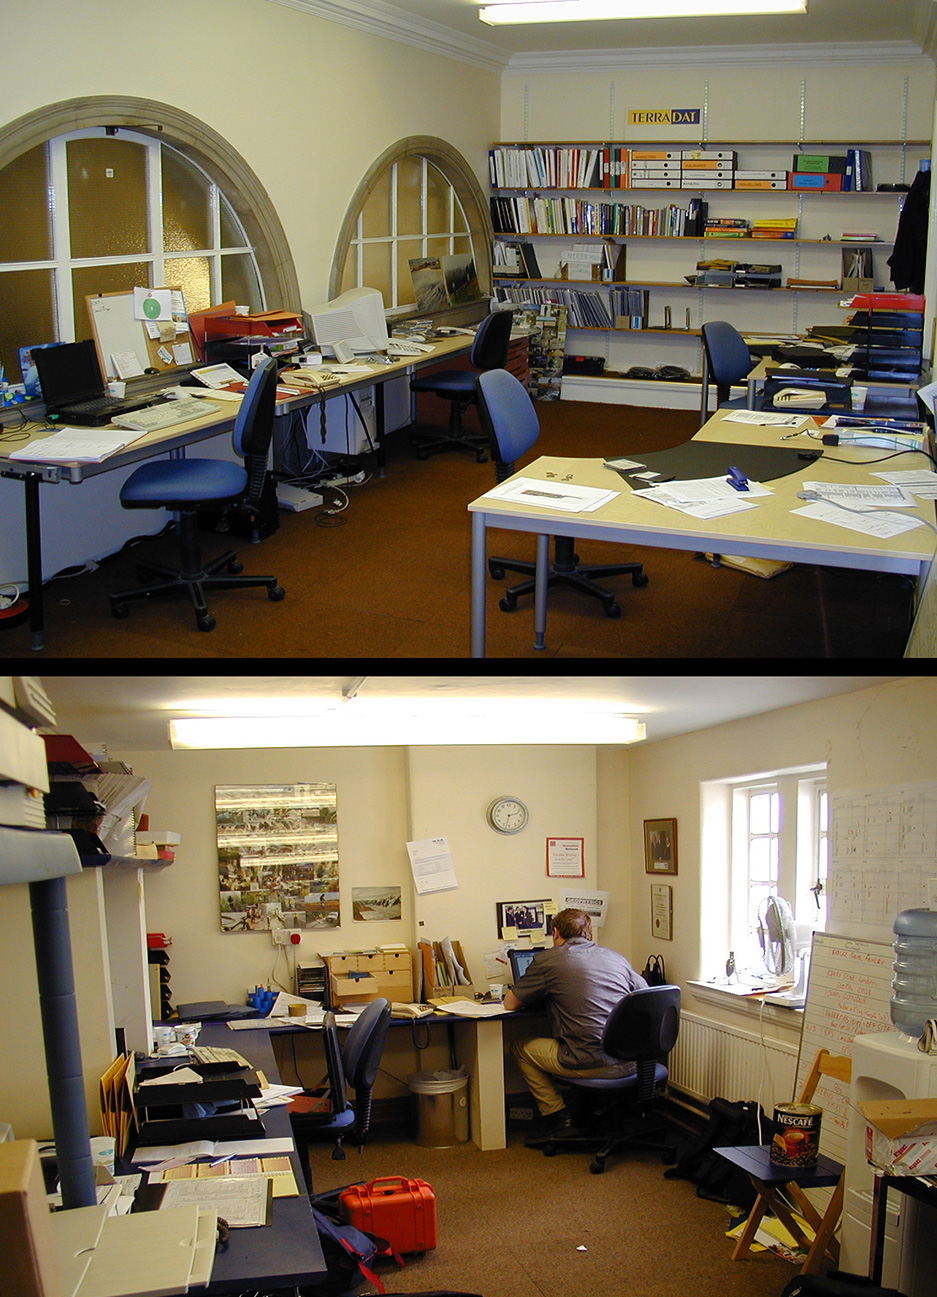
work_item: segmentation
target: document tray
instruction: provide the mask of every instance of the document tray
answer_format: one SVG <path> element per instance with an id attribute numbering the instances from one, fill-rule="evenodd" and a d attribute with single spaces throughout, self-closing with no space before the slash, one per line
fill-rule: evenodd
<path id="1" fill-rule="evenodd" d="M 184 1117 L 180 1115 L 163 1117 L 141 1116 L 140 1127 L 136 1137 L 136 1145 L 167 1145 L 201 1139 L 213 1141 L 264 1137 L 265 1131 L 262 1122 L 257 1118 L 250 1115 L 254 1110 L 243 1108 L 204 1117 Z"/>

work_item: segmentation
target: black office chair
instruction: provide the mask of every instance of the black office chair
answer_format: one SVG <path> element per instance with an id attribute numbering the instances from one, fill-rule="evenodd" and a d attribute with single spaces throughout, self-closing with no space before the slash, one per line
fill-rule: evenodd
<path id="1" fill-rule="evenodd" d="M 255 370 L 240 405 L 233 432 L 233 447 L 243 457 L 244 465 L 213 459 L 181 458 L 146 462 L 133 472 L 120 490 L 121 505 L 128 509 L 169 509 L 179 514 L 178 526 L 181 544 L 181 570 L 151 562 L 139 563 L 139 577 L 148 583 L 110 596 L 112 616 L 120 619 L 129 615 L 129 601 L 187 593 L 194 607 L 198 629 L 208 632 L 217 624 L 206 603 L 205 590 L 212 588 L 265 586 L 269 600 L 280 601 L 286 596 L 276 577 L 243 575 L 243 567 L 232 550 L 204 565 L 198 535 L 198 509 L 238 501 L 257 517 L 267 471 L 267 458 L 272 435 L 276 389 L 276 361 L 266 356 Z"/>
<path id="2" fill-rule="evenodd" d="M 595 1153 L 589 1169 L 594 1174 L 603 1173 L 607 1156 L 620 1149 L 635 1149 L 659 1152 L 666 1163 L 675 1160 L 674 1146 L 663 1137 L 667 1126 L 657 1106 L 668 1078 L 666 1059 L 678 1036 L 681 993 L 677 986 L 665 985 L 637 990 L 624 997 L 611 1012 L 602 1035 L 602 1051 L 618 1061 L 635 1063 L 634 1071 L 621 1077 L 605 1078 L 565 1077 L 561 1085 L 569 1090 L 576 1133 L 547 1140 L 542 1151 L 549 1157 L 557 1152 L 587 1149 Z"/>
<path id="3" fill-rule="evenodd" d="M 539 423 L 533 402 L 521 383 L 503 368 L 478 375 L 477 379 L 479 416 L 489 440 L 498 483 L 515 473 L 515 461 L 535 444 L 539 436 Z M 593 578 L 630 574 L 633 587 L 645 587 L 649 579 L 640 563 L 632 562 L 598 565 L 580 565 L 573 537 L 555 536 L 554 541 L 554 556 L 548 576 L 548 586 L 567 585 L 600 600 L 607 617 L 620 617 L 621 611 L 614 592 L 599 585 Z M 487 562 L 493 579 L 502 579 L 507 571 L 530 574 L 531 579 L 510 587 L 499 602 L 500 609 L 507 612 L 515 610 L 520 597 L 534 591 L 535 562 L 493 557 Z"/>
<path id="4" fill-rule="evenodd" d="M 702 391 L 700 427 L 709 417 L 709 388 L 711 383 L 715 383 L 718 409 L 746 409 L 747 397 L 730 398 L 730 388 L 746 380 L 755 363 L 741 334 L 730 324 L 724 321 L 707 322 L 702 326 L 703 358 Z"/>
<path id="5" fill-rule="evenodd" d="M 504 368 L 507 362 L 513 310 L 491 312 L 478 326 L 469 359 L 473 369 L 446 370 L 411 380 L 410 388 L 413 393 L 431 393 L 450 402 L 448 430 L 445 434 L 415 431 L 409 437 L 421 461 L 436 451 L 457 448 L 471 451 L 479 464 L 486 461 L 487 439 L 483 436 L 467 434 L 463 431 L 462 419 L 465 410 L 476 401 L 476 380 L 478 372 Z"/>
<path id="6" fill-rule="evenodd" d="M 309 1159 L 309 1143 L 334 1140 L 332 1160 L 344 1160 L 343 1140 L 347 1137 L 362 1151 L 370 1126 L 372 1092 L 385 1044 L 391 1016 L 390 1004 L 386 999 L 380 998 L 369 1003 L 349 1030 L 343 1045 L 338 1048 L 338 1034 L 333 1014 L 327 1012 L 324 1019 L 323 1042 L 326 1057 L 328 1093 L 331 1111 L 323 1111 L 321 1094 L 312 1092 L 297 1096 L 290 1105 L 290 1120 L 308 1190 L 312 1190 L 312 1177 Z M 348 1101 L 347 1088 L 350 1084 L 354 1094 L 353 1104 Z"/>

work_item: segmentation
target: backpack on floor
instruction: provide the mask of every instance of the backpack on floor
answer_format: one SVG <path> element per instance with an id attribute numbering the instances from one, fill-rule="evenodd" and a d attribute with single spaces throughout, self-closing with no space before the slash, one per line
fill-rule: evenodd
<path id="1" fill-rule="evenodd" d="M 374 1285 L 381 1293 L 386 1292 L 383 1283 L 370 1267 L 373 1261 L 381 1259 L 393 1259 L 401 1269 L 406 1264 L 388 1242 L 362 1230 L 330 1214 L 329 1203 L 324 1203 L 322 1208 L 313 1204 L 313 1214 L 328 1272 L 325 1280 L 318 1284 L 301 1288 L 303 1297 L 344 1297 L 366 1281 Z"/>
<path id="2" fill-rule="evenodd" d="M 745 1172 L 713 1151 L 717 1147 L 758 1144 L 762 1142 L 759 1132 L 759 1118 L 765 1131 L 769 1131 L 769 1125 L 759 1105 L 749 1101 L 730 1101 L 717 1097 L 709 1103 L 709 1119 L 697 1140 L 679 1159 L 677 1163 L 664 1172 L 665 1177 L 688 1179 L 696 1184 L 698 1197 L 718 1202 L 736 1204 L 748 1214 L 758 1194 Z"/>

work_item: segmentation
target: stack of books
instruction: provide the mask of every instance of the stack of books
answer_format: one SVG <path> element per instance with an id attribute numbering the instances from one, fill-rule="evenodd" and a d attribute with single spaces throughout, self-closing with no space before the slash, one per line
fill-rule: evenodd
<path id="1" fill-rule="evenodd" d="M 751 229 L 751 237 L 766 239 L 796 239 L 797 223 L 797 217 L 760 218 L 753 221 Z"/>
<path id="2" fill-rule="evenodd" d="M 749 221 L 743 218 L 723 217 L 708 217 L 704 227 L 704 236 L 708 238 L 716 237 L 721 238 L 749 238 L 751 226 Z"/>

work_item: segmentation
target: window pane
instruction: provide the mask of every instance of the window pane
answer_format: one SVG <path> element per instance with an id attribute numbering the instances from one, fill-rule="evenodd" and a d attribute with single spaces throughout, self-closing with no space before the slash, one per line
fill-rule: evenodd
<path id="1" fill-rule="evenodd" d="M 438 170 L 427 164 L 427 202 L 426 206 L 427 216 L 427 231 L 431 233 L 448 232 L 450 228 L 449 195 L 450 189 L 448 183 Z"/>
<path id="2" fill-rule="evenodd" d="M 454 232 L 468 232 L 468 224 L 457 195 L 454 194 L 453 210 L 453 225 L 452 227 Z M 465 248 L 466 252 L 471 248 Z"/>
<path id="3" fill-rule="evenodd" d="M 471 238 L 467 236 L 457 237 L 453 241 L 453 250 L 456 255 L 469 255 L 473 253 Z"/>
<path id="4" fill-rule="evenodd" d="M 449 239 L 442 237 L 432 238 L 427 240 L 427 255 L 435 257 L 444 257 L 449 255 Z"/>
<path id="5" fill-rule="evenodd" d="M 768 876 L 773 882 L 777 882 L 779 877 L 779 840 L 776 838 L 771 838 L 767 840 L 769 843 L 769 872 Z"/>
<path id="6" fill-rule="evenodd" d="M 0 261 L 8 262 L 46 260 L 51 257 L 51 228 L 48 187 L 47 147 L 42 145 L 22 155 L 0 171 L 0 210 L 4 214 L 0 227 Z"/>
<path id="7" fill-rule="evenodd" d="M 167 258 L 164 264 L 165 270 L 166 286 L 183 289 L 187 311 L 199 311 L 207 309 L 211 304 L 210 271 L 209 260 L 203 256 L 189 258 Z M 228 296 L 222 293 L 223 300 L 229 300 Z"/>
<path id="8" fill-rule="evenodd" d="M 406 235 L 422 234 L 424 228 L 423 221 L 422 188 L 423 165 L 421 159 L 404 158 L 397 165 L 397 234 Z"/>
<path id="9" fill-rule="evenodd" d="M 393 168 L 389 167 L 377 178 L 362 210 L 362 237 L 381 237 L 392 233 L 392 188 L 391 184 Z"/>
<path id="10" fill-rule="evenodd" d="M 410 259 L 421 259 L 422 244 L 421 240 L 400 240 L 397 246 L 397 305 L 411 304 L 415 302 L 415 295 L 409 263 Z"/>
<path id="11" fill-rule="evenodd" d="M 71 236 L 71 252 L 74 257 L 91 257 L 148 253 L 145 148 L 141 145 L 112 138 L 71 140 L 67 142 L 68 206 Z"/>
<path id="12" fill-rule="evenodd" d="M 770 817 L 771 831 L 775 833 L 779 832 L 780 818 L 780 795 L 772 792 L 770 804 Z"/>
<path id="13" fill-rule="evenodd" d="M 262 310 L 264 305 L 262 293 L 253 258 L 247 254 L 231 254 L 222 258 L 222 301 L 234 300 L 237 304 L 248 305 L 252 311 Z"/>
<path id="14" fill-rule="evenodd" d="M 74 301 L 74 327 L 76 340 L 88 339 L 92 334 L 85 297 L 105 293 L 132 291 L 135 286 L 149 287 L 149 262 L 127 264 L 74 268 L 72 274 Z"/>
<path id="15" fill-rule="evenodd" d="M 353 243 L 349 249 L 346 259 L 339 291 L 341 293 L 358 286 L 357 267 L 358 263 L 357 258 L 357 248 Z"/>
<path id="16" fill-rule="evenodd" d="M 8 381 L 14 385 L 22 380 L 19 367 L 19 348 L 58 340 L 54 317 L 54 298 L 52 270 L 8 271 L 0 275 L 0 358 L 3 362 Z"/>
<path id="17" fill-rule="evenodd" d="M 382 293 L 386 306 L 392 301 L 393 281 L 391 263 L 391 245 L 387 243 L 368 244 L 363 248 L 362 285 L 376 289 Z"/>
<path id="18" fill-rule="evenodd" d="M 828 832 L 828 795 L 824 792 L 819 795 L 819 824 L 820 832 L 824 833 Z"/>
<path id="19" fill-rule="evenodd" d="M 165 148 L 161 152 L 163 200 L 163 245 L 166 252 L 179 252 L 208 248 L 212 242 L 210 230 L 210 187 L 207 178 L 183 156 Z"/>
<path id="20" fill-rule="evenodd" d="M 751 833 L 767 833 L 770 828 L 770 801 L 771 795 L 767 793 L 754 793 L 750 799 L 750 805 L 749 828 Z"/>
<path id="21" fill-rule="evenodd" d="M 770 858 L 770 848 L 771 840 L 767 838 L 756 838 L 751 841 L 749 847 L 749 877 L 750 881 L 765 880 L 769 878 Z"/>

